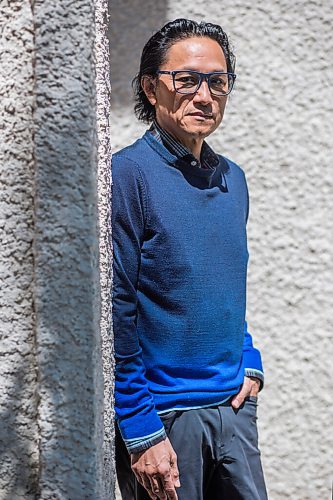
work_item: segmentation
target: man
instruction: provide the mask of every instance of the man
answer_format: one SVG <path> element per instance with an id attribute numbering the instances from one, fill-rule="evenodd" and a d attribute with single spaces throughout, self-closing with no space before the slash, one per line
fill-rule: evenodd
<path id="1" fill-rule="evenodd" d="M 141 139 L 113 156 L 113 213 L 114 277 L 113 313 L 116 360 L 116 414 L 121 436 L 117 433 L 116 454 L 118 479 L 123 499 L 219 500 L 267 498 L 260 460 L 256 423 L 257 394 L 263 382 L 263 372 L 259 353 L 253 346 L 245 321 L 245 304 L 247 260 L 246 225 L 248 213 L 248 195 L 243 172 L 235 163 L 215 153 L 204 140 L 221 124 L 228 97 L 235 81 L 234 60 L 226 35 L 220 26 L 180 19 L 166 25 L 149 40 L 143 50 L 140 69 L 135 81 L 137 117 L 152 125 Z"/>

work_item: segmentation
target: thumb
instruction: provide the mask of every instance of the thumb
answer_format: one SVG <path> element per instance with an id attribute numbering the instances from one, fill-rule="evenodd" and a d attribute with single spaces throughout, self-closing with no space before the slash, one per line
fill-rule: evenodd
<path id="1" fill-rule="evenodd" d="M 171 466 L 172 474 L 174 481 L 174 486 L 178 488 L 179 487 L 181 486 L 179 477 L 179 473 L 178 469 L 177 464 L 172 464 Z"/>
<path id="2" fill-rule="evenodd" d="M 178 488 L 179 487 L 181 486 L 179 476 L 179 471 L 177 463 L 177 456 L 173 449 L 172 448 L 170 443 L 170 446 L 172 450 L 170 458 L 170 464 L 171 472 L 174 484 L 174 486 Z"/>

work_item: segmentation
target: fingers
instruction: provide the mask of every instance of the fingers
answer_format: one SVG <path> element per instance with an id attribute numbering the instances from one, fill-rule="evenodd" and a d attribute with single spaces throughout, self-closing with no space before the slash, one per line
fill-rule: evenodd
<path id="1" fill-rule="evenodd" d="M 140 485 L 144 487 L 147 492 L 149 496 L 152 500 L 157 500 L 160 498 L 155 492 L 156 486 L 153 486 L 153 484 L 150 480 L 149 476 L 145 475 L 147 474 L 141 473 L 143 474 L 135 474 L 136 479 L 139 483 Z M 160 486 L 157 489 L 157 493 L 159 493 L 161 489 Z"/>
<path id="2" fill-rule="evenodd" d="M 150 497 L 150 498 L 154 500 L 158 498 L 155 491 L 150 477 L 145 474 L 142 474 L 141 477 L 141 482 L 140 482 L 144 488 L 145 488 L 148 493 Z M 157 494 L 159 491 L 159 487 L 157 490 Z"/>
<path id="3" fill-rule="evenodd" d="M 154 498 L 165 499 L 167 498 L 163 489 L 163 486 L 159 477 L 157 476 L 151 476 L 149 477 L 150 483 L 150 488 L 154 496 Z"/>
<path id="4" fill-rule="evenodd" d="M 170 473 L 164 473 L 163 477 L 159 477 L 158 475 L 150 475 L 146 473 L 136 474 L 136 478 L 141 485 L 145 488 L 149 495 L 151 499 L 156 500 L 156 499 L 163 500 L 177 500 L 177 496 L 175 490 L 174 484 Z"/>
<path id="5" fill-rule="evenodd" d="M 250 396 L 254 396 L 257 397 L 260 389 L 260 379 L 251 376 L 251 377 L 248 378 L 251 380 L 251 389 Z"/>
<path id="6" fill-rule="evenodd" d="M 168 438 L 163 441 L 142 452 L 131 455 L 131 466 L 137 480 L 147 491 L 151 499 L 156 500 L 177 500 L 177 494 L 175 488 L 180 486 L 179 477 L 179 473 L 177 465 L 177 457 Z"/>
<path id="7" fill-rule="evenodd" d="M 163 477 L 164 485 L 164 490 L 167 496 L 166 498 L 169 500 L 177 500 L 178 498 L 176 491 L 175 486 L 171 473 L 170 473 Z"/>
<path id="8" fill-rule="evenodd" d="M 238 409 L 242 404 L 247 394 L 245 391 L 240 391 L 232 400 L 231 402 L 231 406 L 236 409 Z"/>
<path id="9" fill-rule="evenodd" d="M 156 475 L 142 474 L 139 477 L 139 481 L 142 486 L 146 489 L 151 499 L 168 500 L 177 500 L 178 498 L 175 488 L 176 487 L 175 480 L 180 486 L 178 474 L 178 468 L 176 474 L 170 467 L 170 471 L 164 471 L 160 476 Z"/>
<path id="10" fill-rule="evenodd" d="M 231 406 L 236 409 L 237 409 L 243 404 L 245 397 L 249 396 L 250 395 L 251 389 L 251 380 L 246 377 L 245 376 L 244 381 L 240 391 L 234 396 L 231 402 Z"/>
<path id="11" fill-rule="evenodd" d="M 179 472 L 177 464 L 177 458 L 176 454 L 174 454 L 171 459 L 170 463 L 171 467 L 171 473 L 174 485 L 177 488 L 181 486 L 179 476 Z"/>
<path id="12" fill-rule="evenodd" d="M 260 386 L 260 380 L 254 377 L 249 377 L 245 376 L 244 378 L 244 382 L 239 393 L 234 396 L 231 402 L 232 407 L 236 409 L 238 409 L 243 403 L 245 398 L 249 396 L 257 396 Z"/>
<path id="13" fill-rule="evenodd" d="M 171 475 L 174 485 L 176 488 L 180 487 L 179 472 L 177 461 L 177 456 L 168 438 L 166 440 L 166 444 L 168 447 L 170 459 L 170 469 Z"/>
<path id="14" fill-rule="evenodd" d="M 150 485 L 150 487 L 152 491 L 155 495 L 158 495 L 160 493 L 161 489 L 161 485 L 157 477 L 155 476 L 151 476 L 153 477 L 149 477 Z"/>

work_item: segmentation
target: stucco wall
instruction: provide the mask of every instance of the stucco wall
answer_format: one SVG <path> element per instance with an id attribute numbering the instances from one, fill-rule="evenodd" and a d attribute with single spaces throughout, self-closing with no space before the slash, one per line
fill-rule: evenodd
<path id="1" fill-rule="evenodd" d="M 332 418 L 332 342 L 330 338 L 332 330 L 333 273 L 332 264 L 332 148 L 332 55 L 333 43 L 331 35 L 333 18 L 331 4 L 307 0 L 303 2 L 279 1 L 272 2 L 230 1 L 207 1 L 170 0 L 165 4 L 158 2 L 147 3 L 148 14 L 140 1 L 113 2 L 111 24 L 111 59 L 113 92 L 111 117 L 113 150 L 117 150 L 131 142 L 146 129 L 133 118 L 129 82 L 137 70 L 140 53 L 145 40 L 166 21 L 180 16 L 220 23 L 230 35 L 237 57 L 237 86 L 229 101 L 223 126 L 207 141 L 219 152 L 238 162 L 246 170 L 251 198 L 251 211 L 248 230 L 250 255 L 248 294 L 248 321 L 257 345 L 261 348 L 266 370 L 266 386 L 260 398 L 259 421 L 263 460 L 270 499 L 330 499 L 332 475 L 332 433 L 329 429 Z"/>

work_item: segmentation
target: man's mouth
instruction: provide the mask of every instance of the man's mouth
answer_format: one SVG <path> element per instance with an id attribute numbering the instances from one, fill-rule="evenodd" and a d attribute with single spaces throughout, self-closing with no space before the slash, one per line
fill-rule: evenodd
<path id="1" fill-rule="evenodd" d="M 212 119 L 213 117 L 213 115 L 209 113 L 195 112 L 191 113 L 188 114 L 191 116 L 192 116 L 203 119 Z"/>

